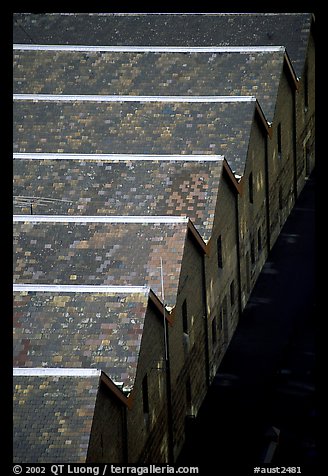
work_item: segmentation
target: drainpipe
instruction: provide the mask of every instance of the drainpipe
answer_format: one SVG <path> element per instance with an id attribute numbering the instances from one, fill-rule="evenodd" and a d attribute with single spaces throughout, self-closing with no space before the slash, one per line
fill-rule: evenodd
<path id="1" fill-rule="evenodd" d="M 173 465 L 174 461 L 174 454 L 173 447 L 174 443 L 173 432 L 173 425 L 172 402 L 172 395 L 171 380 L 170 365 L 169 354 L 168 331 L 168 324 L 166 318 L 164 321 L 164 325 L 166 329 L 165 350 L 165 369 L 166 383 L 167 405 L 167 411 L 168 433 L 168 463 Z"/>
<path id="2" fill-rule="evenodd" d="M 239 315 L 238 320 L 241 318 L 242 314 L 242 290 L 241 269 L 240 247 L 240 236 L 239 234 L 240 230 L 239 211 L 238 200 L 239 194 L 235 192 L 235 201 L 236 223 L 236 232 L 237 254 L 237 266 L 238 288 L 238 313 Z"/>
<path id="3" fill-rule="evenodd" d="M 269 175 L 268 152 L 269 144 L 268 135 L 266 135 L 265 140 L 265 185 L 266 207 L 266 223 L 267 245 L 267 254 L 269 254 L 271 247 L 270 218 L 270 207 L 269 186 L 270 186 L 269 179 Z"/>
<path id="4" fill-rule="evenodd" d="M 173 432 L 173 424 L 172 401 L 171 374 L 170 371 L 169 348 L 168 335 L 168 323 L 166 317 L 165 295 L 164 292 L 164 280 L 163 265 L 162 258 L 160 258 L 161 272 L 161 283 L 163 306 L 163 317 L 164 339 L 164 351 L 165 371 L 166 387 L 167 409 L 168 440 L 168 463 L 173 465 L 174 461 L 174 454 L 173 447 L 174 443 Z"/>
<path id="5" fill-rule="evenodd" d="M 294 89 L 292 97 L 293 97 L 293 128 L 292 126 L 293 134 L 293 161 L 294 177 L 293 175 L 294 183 L 293 191 L 294 193 L 294 201 L 295 203 L 298 195 L 297 184 L 297 138 L 296 129 L 297 125 L 296 104 L 296 89 Z"/>
<path id="6" fill-rule="evenodd" d="M 209 347 L 208 324 L 207 303 L 207 299 L 206 276 L 206 270 L 205 263 L 206 255 L 204 252 L 202 259 L 202 275 L 203 287 L 202 285 L 203 290 L 204 314 L 204 321 L 205 343 L 205 374 L 207 389 L 210 384 L 210 362 L 209 351 Z"/>

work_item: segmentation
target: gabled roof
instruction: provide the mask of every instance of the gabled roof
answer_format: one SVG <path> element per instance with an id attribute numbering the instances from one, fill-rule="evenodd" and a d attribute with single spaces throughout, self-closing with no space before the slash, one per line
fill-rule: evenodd
<path id="1" fill-rule="evenodd" d="M 14 178 L 13 192 L 15 213 L 27 214 L 31 212 L 31 205 L 33 214 L 125 216 L 123 215 L 162 216 L 167 215 L 169 219 L 172 215 L 188 216 L 204 239 L 209 239 L 212 229 L 219 188 L 225 161 L 222 156 L 207 155 L 203 156 L 162 156 L 108 155 L 22 154 L 14 154 L 13 172 Z M 236 179 L 229 179 L 236 185 Z"/>
<path id="2" fill-rule="evenodd" d="M 127 97 L 112 97 L 101 102 L 99 98 L 42 98 L 37 99 L 31 95 L 30 99 L 17 99 L 14 103 L 14 152 L 91 153 L 167 154 L 181 154 L 224 155 L 234 173 L 243 176 L 251 128 L 256 113 L 260 118 L 263 127 L 267 127 L 263 114 L 255 98 L 251 97 L 166 97 L 149 97 L 145 98 Z"/>
<path id="3" fill-rule="evenodd" d="M 199 48 L 184 48 L 138 47 L 101 47 L 83 51 L 83 46 L 75 47 L 70 52 L 68 45 L 53 47 L 49 51 L 47 45 L 31 45 L 32 50 L 26 50 L 26 45 L 16 45 L 14 55 L 14 93 L 72 94 L 127 95 L 187 95 L 196 96 L 207 95 L 210 90 L 212 96 L 256 96 L 269 122 L 273 121 L 276 99 L 284 63 L 290 65 L 284 47 L 260 47 L 256 48 L 236 47 L 219 47 L 205 48 L 199 52 Z M 290 69 L 290 75 L 296 83 L 294 72 Z"/>
<path id="4" fill-rule="evenodd" d="M 121 384 L 126 391 L 130 391 L 134 383 L 144 324 L 149 297 L 149 289 L 137 290 L 126 287 L 117 291 L 112 286 L 105 290 L 96 286 L 86 288 L 77 285 L 56 287 L 27 284 L 23 285 L 14 285 L 14 314 L 13 361 L 14 367 L 35 368 L 35 367 L 100 369 L 108 375 L 113 382 Z"/>
<path id="5" fill-rule="evenodd" d="M 24 376 L 18 372 L 13 376 L 13 440 L 14 462 L 21 463 L 58 463 L 68 462 L 85 463 L 86 459 L 98 390 L 100 375 L 86 376 L 74 376 L 28 375 L 27 371 Z"/>
<path id="6" fill-rule="evenodd" d="M 187 235 L 190 229 L 205 252 L 205 245 L 195 230 L 188 225 L 188 219 L 177 217 L 123 217 L 49 216 L 14 216 L 14 250 L 15 254 L 14 273 L 14 282 L 30 284 L 83 285 L 149 286 L 163 300 L 161 285 L 161 260 L 162 258 L 165 287 L 165 303 L 171 307 L 175 306 L 181 267 Z"/>
<path id="7" fill-rule="evenodd" d="M 240 13 L 172 14 L 168 13 L 160 14 L 92 14 L 88 13 L 72 14 L 61 14 L 14 14 L 14 43 L 57 44 L 65 44 L 116 45 L 191 46 L 252 46 L 262 45 L 285 46 L 298 76 L 302 75 L 305 60 L 305 56 L 313 15 L 309 13 Z"/>

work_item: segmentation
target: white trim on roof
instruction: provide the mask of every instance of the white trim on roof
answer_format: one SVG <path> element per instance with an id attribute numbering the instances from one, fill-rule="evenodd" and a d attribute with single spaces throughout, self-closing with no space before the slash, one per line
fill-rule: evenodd
<path id="1" fill-rule="evenodd" d="M 285 46 L 270 46 L 266 45 L 260 46 L 200 46 L 193 47 L 187 46 L 120 46 L 102 45 L 98 46 L 88 45 L 51 45 L 19 44 L 13 44 L 13 50 L 30 51 L 45 51 L 90 52 L 132 52 L 141 53 L 145 52 L 162 53 L 249 53 L 276 52 L 285 51 Z"/>
<path id="2" fill-rule="evenodd" d="M 77 215 L 13 215 L 13 222 L 24 222 L 35 223 L 42 222 L 85 223 L 126 223 L 124 224 L 133 223 L 164 224 L 188 223 L 189 218 L 185 216 L 140 216 L 107 216 L 101 215 L 97 216 Z"/>
<path id="3" fill-rule="evenodd" d="M 80 293 L 101 293 L 124 294 L 147 294 L 150 292 L 150 288 L 147 286 L 137 286 L 93 285 L 65 285 L 43 284 L 13 284 L 13 292 L 25 292 L 29 291 L 34 292 L 57 292 Z"/>
<path id="4" fill-rule="evenodd" d="M 123 95 L 73 95 L 37 94 L 13 94 L 13 100 L 24 101 L 37 101 L 60 102 L 82 101 L 85 102 L 142 102 L 185 103 L 209 103 L 244 102 L 255 102 L 257 97 L 251 96 L 167 96 L 145 96 Z"/>
<path id="5" fill-rule="evenodd" d="M 80 368 L 13 368 L 13 376 L 38 376 L 42 377 L 51 376 L 58 377 L 56 376 L 71 377 L 89 377 L 100 376 L 102 371 L 100 369 Z"/>
<path id="6" fill-rule="evenodd" d="M 76 160 L 109 161 L 113 160 L 118 161 L 174 161 L 197 162 L 201 161 L 212 162 L 216 162 L 219 160 L 224 160 L 224 155 L 182 155 L 184 154 L 177 155 L 159 154 L 155 155 L 151 154 L 89 154 L 67 153 L 13 153 L 13 158 L 20 160 Z"/>
<path id="7" fill-rule="evenodd" d="M 127 12 L 123 12 L 95 13 L 96 12 L 88 13 L 71 13 L 65 12 L 63 13 L 47 13 L 47 15 L 52 16 L 60 15 L 63 16 L 78 16 L 82 15 L 95 16 L 126 16 L 157 15 L 155 16 L 161 15 L 166 16 L 175 15 L 206 15 L 214 16 L 233 15 L 259 15 L 263 16 L 282 15 L 302 15 L 307 13 L 294 13 L 296 12 L 287 13 L 281 12 L 283 13 L 249 12 L 219 12 L 221 13 L 213 12 L 175 12 L 145 12 L 135 13 Z M 30 15 L 30 12 L 22 12 L 22 13 Z"/>

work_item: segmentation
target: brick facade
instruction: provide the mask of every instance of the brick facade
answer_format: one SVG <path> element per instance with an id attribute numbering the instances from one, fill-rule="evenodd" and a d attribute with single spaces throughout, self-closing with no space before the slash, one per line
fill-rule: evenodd
<path id="1" fill-rule="evenodd" d="M 315 164 L 315 56 L 314 31 L 314 24 L 309 36 L 307 53 L 303 72 L 300 78 L 298 91 L 296 97 L 296 125 L 297 123 L 296 136 L 297 164 L 297 181 L 298 193 L 301 191 L 305 180 L 314 168 Z"/>
<path id="2" fill-rule="evenodd" d="M 267 155 L 268 159 L 269 193 L 270 225 L 270 247 L 272 247 L 295 201 L 295 163 L 296 159 L 295 152 L 294 136 L 295 126 L 294 103 L 295 87 L 291 82 L 283 70 L 278 92 L 276 104 L 275 114 L 271 129 L 271 140 L 268 141 L 268 151 Z"/>
<path id="3" fill-rule="evenodd" d="M 39 463 L 48 461 L 49 454 L 59 462 L 174 463 L 184 444 L 189 419 L 195 418 L 221 362 L 261 270 L 305 182 L 314 167 L 315 122 L 314 87 L 314 20 L 309 14 L 287 15 L 275 24 L 273 15 L 258 14 L 250 38 L 247 28 L 236 28 L 241 22 L 253 21 L 250 15 L 229 14 L 229 27 L 214 29 L 211 41 L 206 34 L 209 25 L 222 25 L 227 17 L 219 14 L 194 18 L 199 27 L 194 38 L 179 36 L 179 44 L 198 46 L 207 40 L 213 46 L 238 45 L 238 52 L 114 52 L 41 51 L 19 47 L 15 58 L 14 156 L 15 222 L 14 306 L 15 426 L 16 459 L 33 450 Z M 29 44 L 31 35 L 41 44 L 57 38 L 57 46 L 84 43 L 80 36 L 83 20 L 94 47 L 105 44 L 116 24 L 118 40 L 126 25 L 127 39 L 132 32 L 131 17 L 103 15 L 17 14 L 14 32 L 17 42 Z M 146 44 L 166 45 L 174 40 L 182 16 L 167 16 L 168 37 L 155 14 L 145 26 L 145 15 L 136 16 L 135 30 Z M 34 405 L 40 404 L 40 416 L 47 415 L 46 440 L 40 437 L 41 420 L 21 437 L 22 422 L 31 420 Z M 267 31 L 276 28 L 282 48 L 266 49 Z M 300 35 L 287 38 L 291 23 L 296 21 Z M 60 393 L 67 397 L 65 418 L 60 417 L 63 411 Z M 51 388 L 53 400 L 47 401 L 46 388 Z M 119 99 L 120 94 L 135 95 L 134 99 Z M 75 92 L 86 97 L 62 98 Z M 73 432 L 75 421 L 81 430 L 78 436 Z M 34 96 L 40 92 L 49 94 L 49 98 Z M 139 98 L 153 91 L 154 98 Z M 257 50 L 244 50 L 241 45 L 251 46 Z M 113 98 L 98 95 L 114 94 Z"/>

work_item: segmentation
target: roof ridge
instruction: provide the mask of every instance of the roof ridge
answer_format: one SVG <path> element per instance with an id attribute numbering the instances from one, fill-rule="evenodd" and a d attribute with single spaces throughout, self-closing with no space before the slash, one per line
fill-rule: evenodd
<path id="1" fill-rule="evenodd" d="M 13 100 L 38 101 L 59 102 L 68 101 L 66 102 L 75 101 L 100 102 L 171 102 L 194 103 L 229 102 L 256 102 L 256 96 L 195 96 L 184 96 L 175 95 L 177 96 L 163 95 L 145 96 L 137 95 L 139 96 L 129 95 L 87 95 L 79 94 L 81 95 L 48 94 L 13 94 Z"/>
<path id="2" fill-rule="evenodd" d="M 112 285 L 77 285 L 67 284 L 69 285 L 61 284 L 13 284 L 13 292 L 22 292 L 26 291 L 37 292 L 72 292 L 99 293 L 128 294 L 147 294 L 151 291 L 149 286 Z"/>
<path id="3" fill-rule="evenodd" d="M 212 154 L 214 155 L 204 154 L 139 154 L 127 153 L 117 154 L 97 153 L 93 154 L 75 153 L 59 153 L 61 152 L 47 153 L 32 152 L 28 153 L 13 153 L 13 158 L 20 160 L 48 160 L 46 159 L 55 160 L 111 160 L 128 161 L 132 160 L 149 161 L 153 160 L 170 161 L 183 161 L 187 162 L 202 161 L 211 161 L 215 162 L 224 159 L 224 155 Z"/>
<path id="4" fill-rule="evenodd" d="M 155 223 L 167 224 L 184 223 L 188 223 L 189 218 L 185 216 L 171 215 L 160 216 L 154 215 L 134 215 L 128 216 L 124 215 L 120 216 L 106 215 L 91 215 L 93 216 L 85 215 L 13 215 L 13 222 L 51 222 L 96 223 Z"/>
<path id="5" fill-rule="evenodd" d="M 243 45 L 237 46 L 169 46 L 148 46 L 128 45 L 130 46 L 118 45 L 77 45 L 58 44 L 54 45 L 40 44 L 13 44 L 13 50 L 30 51 L 58 51 L 81 52 L 132 52 L 177 53 L 216 53 L 214 52 L 223 53 L 225 52 L 230 53 L 234 52 L 236 53 L 269 52 L 267 53 L 283 51 L 285 50 L 285 46 L 279 45 L 267 45 L 247 46 Z"/>

